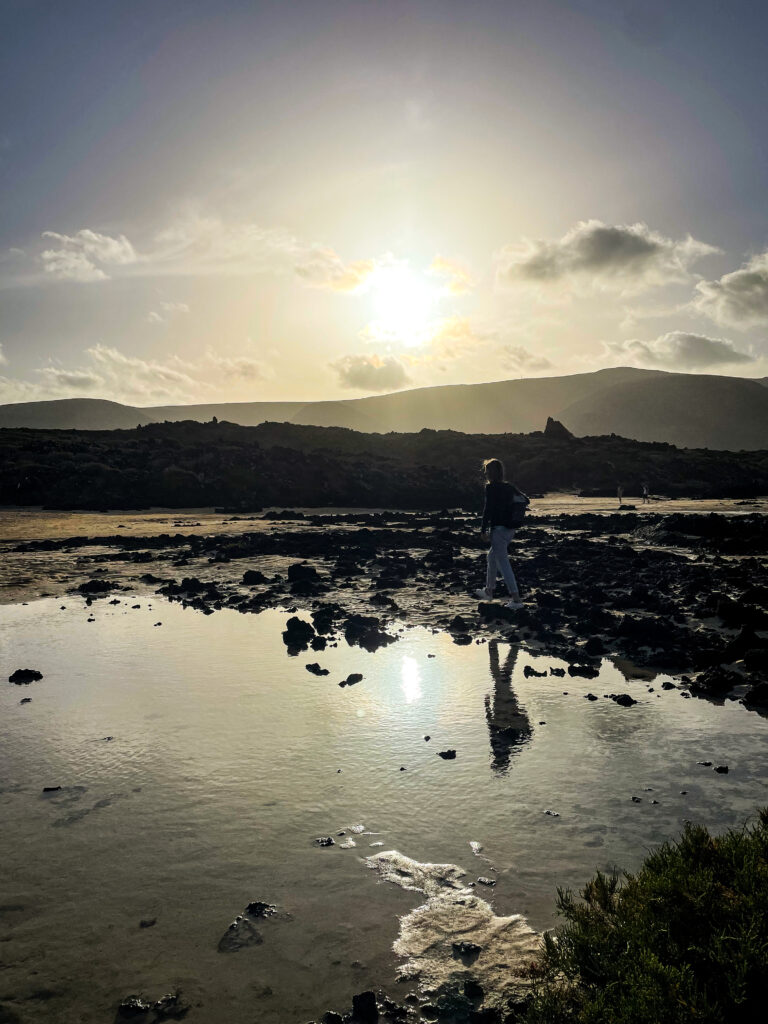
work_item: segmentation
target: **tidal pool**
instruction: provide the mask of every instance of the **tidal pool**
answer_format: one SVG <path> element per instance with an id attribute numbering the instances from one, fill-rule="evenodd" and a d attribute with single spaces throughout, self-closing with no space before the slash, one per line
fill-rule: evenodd
<path id="1" fill-rule="evenodd" d="M 76 597 L 0 607 L 0 961 L 0 1003 L 26 1021 L 112 1022 L 118 1002 L 132 992 L 155 998 L 177 987 L 192 1005 L 189 1021 L 233 1023 L 307 1021 L 329 1008 L 348 1010 L 353 992 L 382 986 L 399 997 L 398 920 L 423 902 L 423 895 L 391 884 L 369 869 L 363 859 L 389 849 L 420 862 L 460 865 L 467 881 L 490 876 L 497 885 L 476 889 L 498 915 L 522 914 L 536 931 L 553 926 L 556 885 L 581 885 L 597 867 L 634 869 L 649 849 L 678 833 L 687 818 L 718 829 L 740 824 L 768 798 L 768 722 L 733 701 L 717 706 L 660 688 L 664 679 L 627 681 L 609 661 L 592 680 L 549 675 L 565 664 L 499 642 L 457 646 L 448 635 L 403 629 L 398 642 L 373 654 L 345 644 L 289 656 L 280 636 L 288 614 L 272 611 L 250 616 L 224 610 L 209 616 L 144 595 L 120 595 L 120 605 Z M 258 923 L 263 942 L 229 953 L 217 948 L 230 923 L 254 899 L 277 905 L 278 914 Z M 45 678 L 26 686 L 10 685 L 6 677 L 21 667 L 39 669 Z M 639 703 L 621 708 L 603 694 L 630 693 Z M 315 661 L 330 674 L 316 677 L 304 667 Z M 362 682 L 340 688 L 350 673 L 363 673 Z M 336 844 L 322 849 L 312 841 L 330 835 Z M 525 667 L 548 674 L 526 677 Z"/>

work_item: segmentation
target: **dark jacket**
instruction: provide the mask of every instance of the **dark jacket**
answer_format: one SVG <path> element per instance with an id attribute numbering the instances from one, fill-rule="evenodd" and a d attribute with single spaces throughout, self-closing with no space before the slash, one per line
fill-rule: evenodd
<path id="1" fill-rule="evenodd" d="M 487 484 L 485 491 L 485 501 L 481 531 L 483 532 L 496 526 L 504 526 L 511 529 L 513 525 L 512 516 L 512 498 L 514 494 L 523 494 L 515 486 L 507 481 L 495 481 Z"/>

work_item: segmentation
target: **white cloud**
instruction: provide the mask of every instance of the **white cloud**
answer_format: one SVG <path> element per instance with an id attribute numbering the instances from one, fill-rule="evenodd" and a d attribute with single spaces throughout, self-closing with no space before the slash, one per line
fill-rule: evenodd
<path id="1" fill-rule="evenodd" d="M 735 348 L 732 342 L 725 339 L 718 339 L 674 330 L 649 341 L 632 339 L 621 342 L 606 343 L 605 348 L 610 357 L 642 365 L 672 370 L 693 371 L 723 365 L 754 362 L 757 357 Z"/>
<path id="2" fill-rule="evenodd" d="M 92 370 L 84 369 L 69 370 L 52 365 L 38 369 L 35 371 L 43 381 L 44 387 L 54 392 L 59 391 L 89 392 L 97 390 L 104 385 L 104 379 Z"/>
<path id="3" fill-rule="evenodd" d="M 392 356 L 364 355 L 348 355 L 330 364 L 337 373 L 341 387 L 373 392 L 381 392 L 402 389 L 409 381 L 407 371 L 401 362 Z"/>
<path id="4" fill-rule="evenodd" d="M 272 377 L 272 370 L 265 362 L 249 355 L 238 354 L 232 355 L 209 351 L 198 360 L 184 360 L 174 355 L 165 360 L 145 359 L 129 356 L 115 348 L 96 344 L 85 350 L 83 365 L 68 368 L 52 362 L 35 370 L 36 382 L 0 378 L 0 402 L 45 400 L 85 395 L 138 405 L 179 404 L 217 400 L 232 400 L 232 389 L 241 384 L 247 398 L 251 385 Z"/>
<path id="5" fill-rule="evenodd" d="M 339 292 L 353 292 L 363 287 L 378 265 L 377 260 L 370 258 L 346 262 L 329 246 L 299 238 L 282 227 L 270 228 L 247 222 L 226 222 L 217 217 L 188 212 L 147 240 L 139 255 L 133 243 L 123 234 L 114 237 L 85 228 L 71 236 L 48 230 L 41 236 L 55 243 L 41 252 L 36 258 L 47 276 L 57 279 L 84 282 L 104 281 L 116 274 L 119 268 L 132 276 L 195 275 L 247 276 L 257 274 L 293 275 L 307 286 Z M 165 322 L 169 313 L 182 312 L 184 304 L 163 304 L 147 313 L 147 319 L 153 323 Z"/>
<path id="6" fill-rule="evenodd" d="M 176 357 L 165 363 L 128 356 L 113 347 L 96 345 L 85 350 L 108 389 L 137 400 L 184 400 L 193 397 L 201 388 L 201 382 L 193 379 L 189 372 L 189 365 Z"/>
<path id="7" fill-rule="evenodd" d="M 375 268 L 375 261 L 370 259 L 347 263 L 330 247 L 301 239 L 281 227 L 268 228 L 252 223 L 227 223 L 214 216 L 205 217 L 192 212 L 177 220 L 175 224 L 156 235 L 154 246 L 147 257 L 155 272 L 190 274 L 199 273 L 245 275 L 259 273 L 293 274 L 309 286 L 343 292 L 354 291 L 362 285 Z"/>
<path id="8" fill-rule="evenodd" d="M 507 344 L 502 347 L 502 365 L 506 369 L 521 373 L 537 373 L 554 368 L 552 362 L 545 357 L 535 355 L 524 347 Z"/>
<path id="9" fill-rule="evenodd" d="M 717 322 L 739 328 L 768 324 L 768 251 L 750 258 L 740 269 L 724 275 L 717 280 L 699 282 L 696 286 L 698 294 L 693 304 L 696 308 Z"/>
<path id="10" fill-rule="evenodd" d="M 325 288 L 341 292 L 353 292 L 361 288 L 376 268 L 376 261 L 371 259 L 361 260 L 345 264 L 332 249 L 314 245 L 304 253 L 297 252 L 296 261 L 293 268 L 295 273 L 306 283 L 314 287 Z"/>
<path id="11" fill-rule="evenodd" d="M 246 356 L 230 357 L 220 355 L 209 351 L 205 357 L 205 361 L 214 374 L 229 380 L 257 381 L 271 379 L 273 375 L 271 368 L 263 361 Z"/>
<path id="12" fill-rule="evenodd" d="M 580 221 L 558 241 L 526 240 L 520 244 L 507 246 L 499 253 L 497 260 L 497 283 L 502 286 L 533 285 L 542 289 L 554 283 L 573 291 L 614 291 L 626 294 L 672 283 L 686 281 L 690 275 L 689 266 L 701 257 L 721 251 L 688 235 L 679 242 L 666 237 L 642 223 L 630 225 L 608 225 L 598 220 Z"/>
<path id="13" fill-rule="evenodd" d="M 447 290 L 453 295 L 459 295 L 464 294 L 472 290 L 474 282 L 470 273 L 465 267 L 456 261 L 438 255 L 433 260 L 428 270 L 429 274 L 445 279 Z"/>
<path id="14" fill-rule="evenodd" d="M 153 310 L 148 313 L 147 320 L 151 323 L 163 323 L 167 322 L 177 315 L 182 314 L 189 314 L 190 308 L 186 303 L 161 301 L 158 310 Z"/>
<path id="15" fill-rule="evenodd" d="M 45 272 L 57 278 L 86 282 L 106 279 L 108 275 L 102 267 L 124 265 L 134 263 L 138 258 L 130 241 L 123 235 L 112 237 L 85 228 L 71 236 L 50 231 L 44 231 L 42 237 L 53 240 L 58 246 L 43 251 L 39 256 Z"/>

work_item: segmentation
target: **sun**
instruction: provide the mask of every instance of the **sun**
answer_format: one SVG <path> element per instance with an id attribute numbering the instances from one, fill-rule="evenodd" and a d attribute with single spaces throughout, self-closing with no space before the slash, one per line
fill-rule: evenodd
<path id="1" fill-rule="evenodd" d="M 429 339 L 433 333 L 437 305 L 441 294 L 440 289 L 422 275 L 410 269 L 405 262 L 377 267 L 369 280 L 369 292 L 371 297 L 373 318 L 366 331 L 373 340 L 408 347 L 417 347 Z"/>

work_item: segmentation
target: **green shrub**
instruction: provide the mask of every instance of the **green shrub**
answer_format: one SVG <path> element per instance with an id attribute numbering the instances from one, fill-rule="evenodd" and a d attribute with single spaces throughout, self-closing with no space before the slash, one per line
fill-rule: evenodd
<path id="1" fill-rule="evenodd" d="M 768 1018 L 768 809 L 759 812 L 757 824 L 714 837 L 702 826 L 687 825 L 679 841 L 666 844 L 647 858 L 638 873 L 624 878 L 597 873 L 576 898 L 570 890 L 558 891 L 558 908 L 566 923 L 545 938 L 542 962 L 536 973 L 533 999 L 524 1018 L 530 1024 L 690 1024 L 694 1022 L 751 1024 Z"/>

